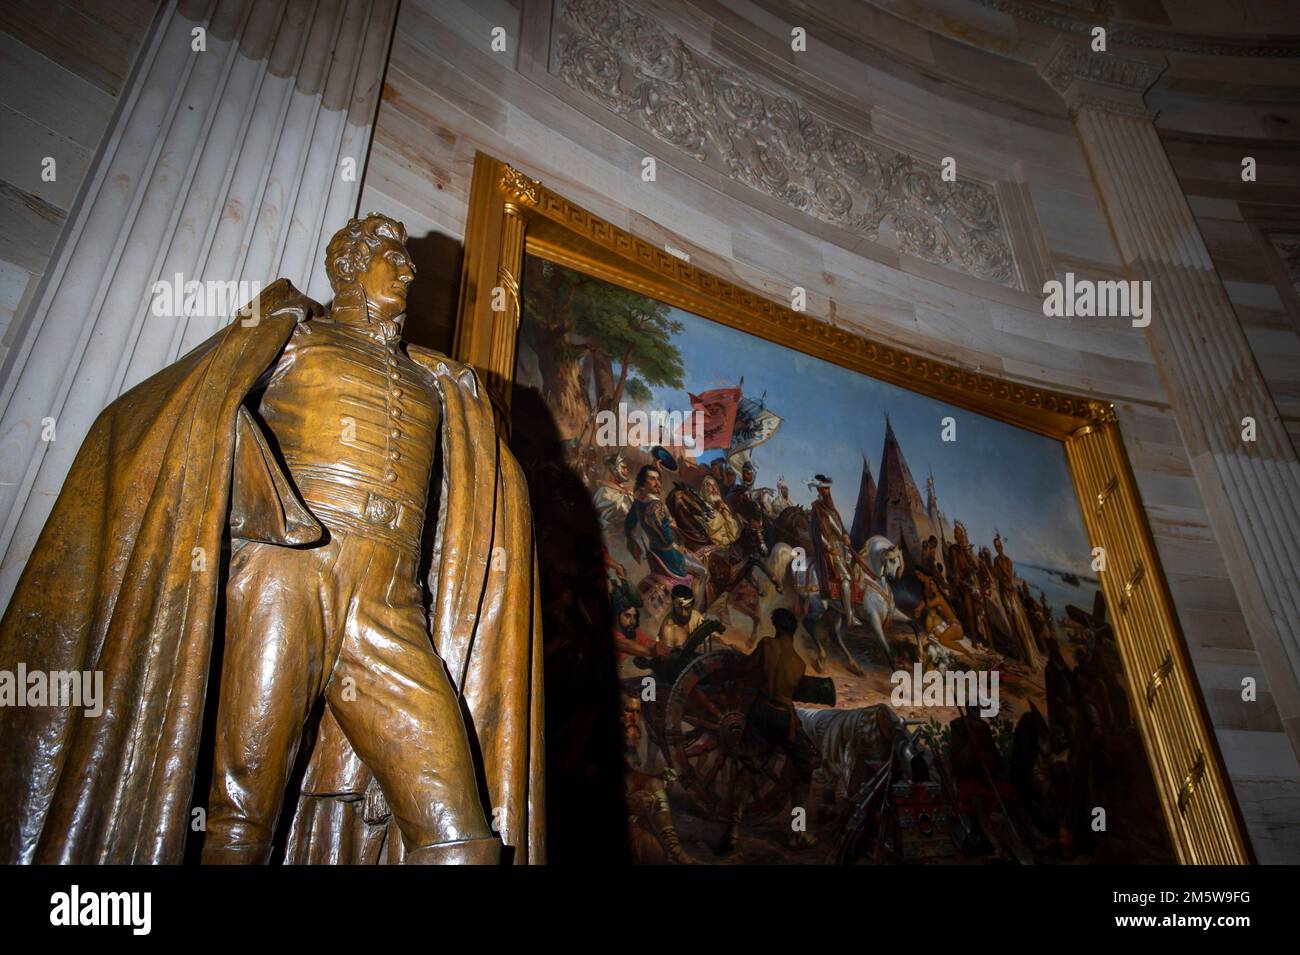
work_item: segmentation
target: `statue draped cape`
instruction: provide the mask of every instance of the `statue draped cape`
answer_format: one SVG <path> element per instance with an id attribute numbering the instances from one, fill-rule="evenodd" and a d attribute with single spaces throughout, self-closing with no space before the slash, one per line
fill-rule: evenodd
<path id="1" fill-rule="evenodd" d="M 83 443 L 0 624 L 0 671 L 103 671 L 103 713 L 90 718 L 81 707 L 0 706 L 0 862 L 173 863 L 182 861 L 205 792 L 196 792 L 205 714 L 222 602 L 224 535 L 308 546 L 322 534 L 243 403 L 301 323 L 324 311 L 282 279 L 268 287 L 254 304 L 257 323 L 237 320 L 187 355 L 118 398 L 101 413 Z M 541 643 L 532 524 L 522 473 L 497 432 L 489 399 L 472 369 L 411 345 L 407 353 L 429 373 L 443 400 L 440 482 L 435 476 L 429 520 L 437 513 L 428 578 L 430 635 L 461 697 L 478 768 L 484 809 L 514 862 L 543 862 Z M 402 849 L 381 794 L 329 716 L 303 740 L 306 768 L 285 801 L 293 822 L 285 857 L 290 862 L 400 861 Z"/>

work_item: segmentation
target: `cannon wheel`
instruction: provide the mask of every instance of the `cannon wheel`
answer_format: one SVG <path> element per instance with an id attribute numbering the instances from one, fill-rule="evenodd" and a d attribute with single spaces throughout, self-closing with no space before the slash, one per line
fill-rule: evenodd
<path id="1" fill-rule="evenodd" d="M 665 715 L 666 738 L 679 785 L 686 791 L 700 816 L 726 822 L 733 797 L 742 800 L 746 819 L 759 819 L 779 813 L 788 801 L 793 781 L 793 766 L 783 751 L 772 751 L 766 741 L 746 731 L 748 712 L 758 693 L 748 669 L 748 656 L 732 651 L 720 651 L 699 656 L 683 670 L 670 692 Z"/>

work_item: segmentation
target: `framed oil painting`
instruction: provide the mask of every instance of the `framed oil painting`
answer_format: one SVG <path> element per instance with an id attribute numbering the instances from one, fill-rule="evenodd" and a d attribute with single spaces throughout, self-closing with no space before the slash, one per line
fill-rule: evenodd
<path id="1" fill-rule="evenodd" d="M 505 165 L 480 155 L 471 202 L 456 356 L 476 365 L 498 406 L 528 483 L 535 516 L 545 651 L 549 843 L 556 861 L 721 864 L 1240 862 L 1247 855 L 1110 406 L 997 380 L 837 330 L 724 282 L 600 220 Z"/>

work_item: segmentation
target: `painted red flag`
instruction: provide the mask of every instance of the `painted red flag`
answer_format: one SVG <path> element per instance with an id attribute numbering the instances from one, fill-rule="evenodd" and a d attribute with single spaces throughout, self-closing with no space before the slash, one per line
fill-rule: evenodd
<path id="1" fill-rule="evenodd" d="M 704 422 L 703 431 L 704 438 L 701 450 L 726 449 L 730 447 L 738 408 L 742 395 L 739 387 L 709 390 L 699 395 L 689 395 L 693 410 L 702 417 Z"/>

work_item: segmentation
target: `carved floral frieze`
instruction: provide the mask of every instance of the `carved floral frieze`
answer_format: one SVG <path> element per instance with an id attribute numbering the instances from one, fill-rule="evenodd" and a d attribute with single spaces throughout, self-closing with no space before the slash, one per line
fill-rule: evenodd
<path id="1" fill-rule="evenodd" d="M 909 255 L 1003 285 L 1017 286 L 1011 246 L 995 193 L 990 186 L 961 175 L 955 183 L 942 180 L 938 165 L 920 160 L 818 116 L 798 100 L 760 87 L 737 69 L 706 59 L 659 23 L 618 0 L 560 0 L 556 3 L 550 70 L 566 84 L 687 155 L 799 211 Z"/>

